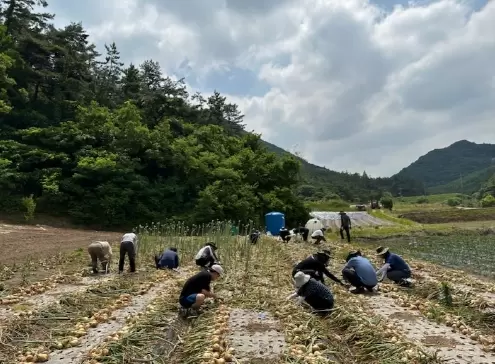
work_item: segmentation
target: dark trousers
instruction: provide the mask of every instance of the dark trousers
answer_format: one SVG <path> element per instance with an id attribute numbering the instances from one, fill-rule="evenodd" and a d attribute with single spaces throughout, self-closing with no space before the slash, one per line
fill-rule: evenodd
<path id="1" fill-rule="evenodd" d="M 309 229 L 305 228 L 306 229 L 302 229 L 301 228 L 300 233 L 302 237 L 305 242 L 308 240 L 309 233 Z"/>
<path id="2" fill-rule="evenodd" d="M 291 238 L 291 237 L 289 232 L 284 232 L 280 233 L 280 236 L 283 242 L 289 242 Z"/>
<path id="3" fill-rule="evenodd" d="M 196 260 L 196 265 L 197 265 L 203 268 L 208 268 L 212 266 L 215 262 L 214 258 L 212 257 L 206 257 L 208 258 L 203 257 L 201 258 Z"/>
<path id="4" fill-rule="evenodd" d="M 411 276 L 411 272 L 409 271 L 395 270 L 391 270 L 387 272 L 387 278 L 396 283 L 398 283 L 402 281 L 404 279 L 410 278 Z"/>
<path id="5" fill-rule="evenodd" d="M 344 239 L 344 231 L 345 231 L 348 243 L 349 241 L 350 243 L 350 227 L 346 226 L 344 226 L 340 228 L 340 233 L 341 239 Z"/>
<path id="6" fill-rule="evenodd" d="M 250 243 L 252 244 L 256 244 L 258 242 L 259 236 L 258 234 L 251 234 L 250 237 Z"/>
<path id="7" fill-rule="evenodd" d="M 351 285 L 357 288 L 365 288 L 370 291 L 372 291 L 373 287 L 372 286 L 368 286 L 364 284 L 356 273 L 353 269 L 345 268 L 347 269 L 343 269 L 342 274 L 343 278 L 348 281 Z"/>
<path id="8" fill-rule="evenodd" d="M 314 241 L 315 239 L 314 243 L 315 245 L 319 245 L 321 242 L 322 241 L 326 241 L 324 237 L 320 236 L 317 236 L 312 238 Z"/>
<path id="9" fill-rule="evenodd" d="M 120 248 L 119 271 L 119 272 L 123 272 L 124 268 L 125 259 L 126 255 L 128 256 L 129 260 L 130 268 L 130 272 L 134 272 L 136 271 L 135 260 L 136 255 L 135 248 L 133 242 L 128 241 L 122 242 L 121 241 Z"/>

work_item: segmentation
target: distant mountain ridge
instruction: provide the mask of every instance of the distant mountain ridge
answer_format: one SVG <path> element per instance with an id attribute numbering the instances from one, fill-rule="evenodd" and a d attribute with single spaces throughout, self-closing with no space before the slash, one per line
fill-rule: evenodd
<path id="1" fill-rule="evenodd" d="M 484 182 L 485 182 L 493 175 L 495 163 L 495 144 L 479 144 L 465 140 L 461 140 L 450 145 L 444 148 L 435 149 L 422 156 L 416 161 L 404 168 L 394 176 L 409 177 L 421 182 L 432 193 L 448 193 L 453 192 L 472 193 L 479 189 Z"/>

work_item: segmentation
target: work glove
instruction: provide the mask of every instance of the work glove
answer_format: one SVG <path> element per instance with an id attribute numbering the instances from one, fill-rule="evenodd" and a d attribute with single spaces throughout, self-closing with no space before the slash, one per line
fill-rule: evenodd
<path id="1" fill-rule="evenodd" d="M 298 296 L 296 300 L 296 302 L 301 305 L 302 305 L 304 301 L 304 297 Z"/>

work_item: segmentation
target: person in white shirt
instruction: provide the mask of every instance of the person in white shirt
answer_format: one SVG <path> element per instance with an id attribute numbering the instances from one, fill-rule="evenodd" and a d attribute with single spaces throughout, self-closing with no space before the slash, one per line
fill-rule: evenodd
<path id="1" fill-rule="evenodd" d="M 112 255 L 112 249 L 108 241 L 97 241 L 91 243 L 88 247 L 88 252 L 91 258 L 92 262 L 92 270 L 94 274 L 98 274 L 98 260 L 99 260 L 105 273 L 108 273 L 111 261 Z"/>
<path id="2" fill-rule="evenodd" d="M 311 236 L 312 239 L 315 240 L 314 243 L 315 245 L 319 245 L 321 242 L 322 241 L 326 242 L 326 240 L 324 236 L 325 228 L 321 228 L 313 232 Z"/>
<path id="3" fill-rule="evenodd" d="M 130 268 L 130 272 L 133 273 L 136 271 L 135 261 L 137 249 L 138 239 L 137 235 L 133 232 L 124 234 L 121 240 L 120 249 L 119 270 L 119 274 L 123 273 L 125 260 L 125 256 L 127 255 L 129 259 Z"/>
<path id="4" fill-rule="evenodd" d="M 196 264 L 202 268 L 207 269 L 215 264 L 219 264 L 219 260 L 216 254 L 217 246 L 212 242 L 208 242 L 204 247 L 200 249 L 195 257 Z"/>

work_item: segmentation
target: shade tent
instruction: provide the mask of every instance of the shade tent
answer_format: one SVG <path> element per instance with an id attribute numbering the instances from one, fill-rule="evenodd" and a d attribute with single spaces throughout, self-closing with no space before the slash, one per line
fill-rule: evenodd
<path id="1" fill-rule="evenodd" d="M 324 226 L 320 220 L 316 218 L 311 218 L 313 219 L 308 220 L 305 226 L 309 231 L 310 236 L 314 231 L 315 231 L 320 229 L 324 227 Z"/>

